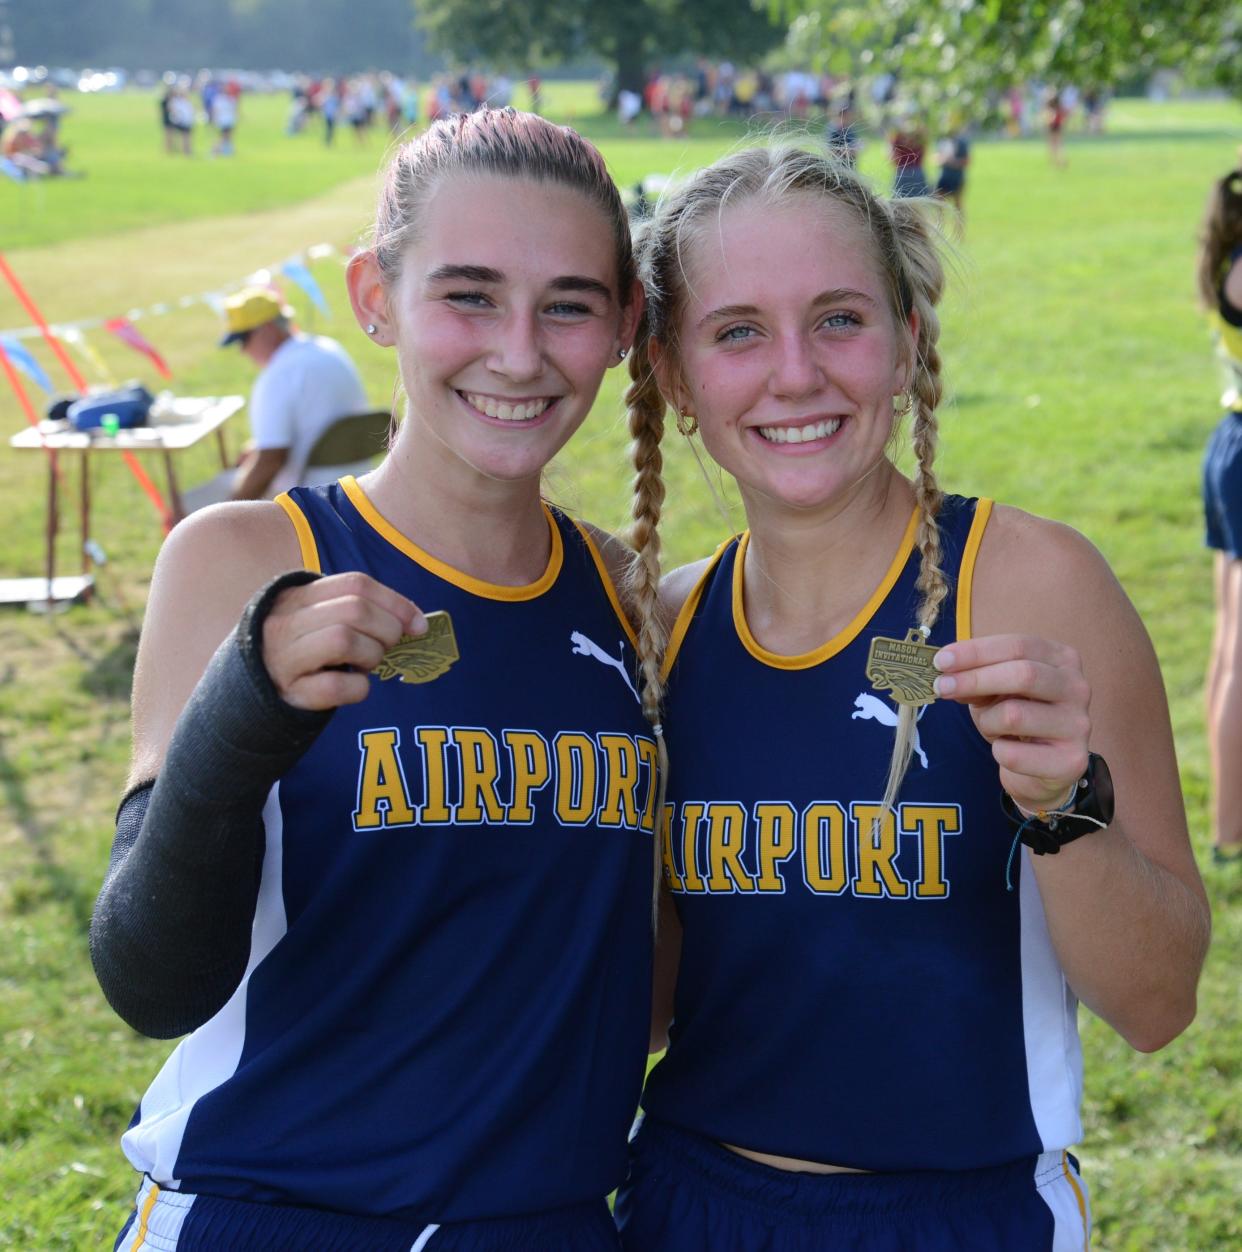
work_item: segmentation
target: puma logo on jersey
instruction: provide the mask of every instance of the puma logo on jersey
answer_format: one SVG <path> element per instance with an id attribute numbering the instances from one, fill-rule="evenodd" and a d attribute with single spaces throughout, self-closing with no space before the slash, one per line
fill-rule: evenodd
<path id="1" fill-rule="evenodd" d="M 895 728 L 898 720 L 898 711 L 889 704 L 870 693 L 864 692 L 858 695 L 854 703 L 856 709 L 851 715 L 851 719 L 875 719 L 883 726 Z M 924 769 L 928 767 L 927 757 L 921 746 L 916 724 L 913 750 Z M 915 721 L 921 720 L 927 706 L 922 706 Z"/>
<path id="2" fill-rule="evenodd" d="M 626 685 L 636 700 L 641 703 L 640 698 L 626 670 L 624 663 L 624 641 L 619 642 L 621 653 L 620 658 L 615 658 L 604 651 L 596 644 L 580 632 L 571 632 L 572 654 L 589 656 L 606 665 L 617 670 L 621 675 Z"/>

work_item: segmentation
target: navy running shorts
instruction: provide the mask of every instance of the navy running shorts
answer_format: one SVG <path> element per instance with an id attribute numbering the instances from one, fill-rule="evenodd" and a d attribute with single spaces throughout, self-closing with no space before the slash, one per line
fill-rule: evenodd
<path id="1" fill-rule="evenodd" d="M 885 1252 L 1085 1252 L 1089 1242 L 1090 1217 L 1086 1190 L 1068 1153 L 1060 1150 L 999 1167 L 966 1171 L 925 1171 L 889 1174 L 813 1174 L 780 1170 L 752 1161 L 699 1136 L 647 1118 L 631 1145 L 631 1171 L 616 1200 L 616 1215 L 625 1252 Z"/>
<path id="2" fill-rule="evenodd" d="M 1222 551 L 1234 559 L 1242 558 L 1242 412 L 1227 412 L 1212 434 L 1204 460 L 1203 483 L 1207 546 Z"/>
<path id="3" fill-rule="evenodd" d="M 619 1252 L 618 1236 L 605 1200 L 533 1215 L 437 1225 L 287 1206 L 272 1205 L 164 1190 L 146 1178 L 136 1198 L 134 1209 L 114 1245 L 114 1252 L 246 1252 L 253 1249 L 265 1252 L 569 1252 Z"/>

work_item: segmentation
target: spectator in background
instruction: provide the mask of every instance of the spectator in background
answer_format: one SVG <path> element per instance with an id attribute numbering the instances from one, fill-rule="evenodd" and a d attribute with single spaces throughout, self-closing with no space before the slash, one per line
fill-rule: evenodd
<path id="1" fill-rule="evenodd" d="M 171 105 L 176 91 L 176 76 L 170 71 L 163 76 L 164 89 L 160 98 L 160 113 L 166 152 L 174 155 L 181 144 L 178 131 L 173 122 Z"/>
<path id="2" fill-rule="evenodd" d="M 306 458 L 319 436 L 340 417 L 365 411 L 370 407 L 356 368 L 344 349 L 332 339 L 298 333 L 291 324 L 292 312 L 271 289 L 248 286 L 231 297 L 225 304 L 226 332 L 220 346 L 236 344 L 261 370 L 250 394 L 249 411 L 252 437 L 231 479 L 227 496 L 222 493 L 216 498 L 247 499 L 271 498 L 295 485 L 314 485 L 304 474 Z M 211 501 L 194 500 L 196 508 Z"/>
<path id="3" fill-rule="evenodd" d="M 309 114 L 313 112 L 311 85 L 304 76 L 298 76 L 291 91 L 291 104 L 289 117 L 286 126 L 286 133 L 290 135 L 299 134 L 304 128 Z"/>
<path id="4" fill-rule="evenodd" d="M 622 125 L 628 127 L 632 124 L 642 110 L 643 99 L 638 93 L 623 87 L 618 93 L 617 100 L 618 119 Z"/>
<path id="5" fill-rule="evenodd" d="M 890 136 L 890 158 L 894 168 L 893 195 L 899 197 L 922 196 L 929 194 L 929 186 L 923 167 L 926 144 L 926 136 L 923 126 L 911 115 L 907 114 L 900 118 Z"/>
<path id="6" fill-rule="evenodd" d="M 326 146 L 332 146 L 337 123 L 341 110 L 341 95 L 336 81 L 332 78 L 324 78 L 317 99 L 318 108 L 324 120 L 324 141 Z"/>
<path id="7" fill-rule="evenodd" d="M 1084 91 L 1082 99 L 1086 131 L 1092 135 L 1100 135 L 1103 131 L 1103 121 L 1105 102 L 1105 94 L 1102 89 L 1094 85 L 1089 87 Z"/>
<path id="8" fill-rule="evenodd" d="M 937 159 L 940 165 L 939 179 L 934 190 L 937 196 L 951 201 L 960 216 L 964 216 L 963 198 L 967 167 L 970 160 L 970 147 L 965 128 L 960 119 L 955 119 L 953 134 L 942 139 L 937 149 Z"/>
<path id="9" fill-rule="evenodd" d="M 52 172 L 48 164 L 41 155 L 41 145 L 28 119 L 21 118 L 7 126 L 0 141 L 0 154 L 26 178 L 45 176 Z"/>
<path id="10" fill-rule="evenodd" d="M 367 127 L 366 107 L 360 79 L 355 78 L 342 81 L 341 113 L 354 132 L 356 141 L 359 145 L 365 142 Z"/>
<path id="11" fill-rule="evenodd" d="M 353 83 L 358 97 L 358 105 L 362 118 L 362 130 L 364 134 L 368 134 L 374 124 L 375 116 L 378 106 L 378 95 L 372 74 L 364 74 Z"/>
<path id="12" fill-rule="evenodd" d="M 193 156 L 193 131 L 195 120 L 195 111 L 193 102 L 190 96 L 188 80 L 180 80 L 172 91 L 168 107 L 169 115 L 175 136 L 175 144 L 182 154 L 188 156 Z"/>
<path id="13" fill-rule="evenodd" d="M 212 150 L 212 156 L 233 156 L 235 151 L 233 139 L 237 118 L 237 105 L 236 98 L 225 90 L 218 90 L 213 97 L 210 119 L 219 134 Z"/>
<path id="14" fill-rule="evenodd" d="M 716 114 L 720 116 L 725 116 L 733 110 L 736 78 L 735 67 L 732 62 L 726 60 L 721 62 L 717 69 L 713 100 Z"/>
<path id="15" fill-rule="evenodd" d="M 203 115 L 210 123 L 214 118 L 214 107 L 215 99 L 222 89 L 221 84 L 207 71 L 202 71 L 199 76 L 198 83 Z"/>
<path id="16" fill-rule="evenodd" d="M 841 98 L 834 117 L 830 122 L 827 130 L 826 141 L 829 152 L 832 156 L 851 167 L 855 167 L 862 145 L 858 132 L 858 117 L 856 109 L 856 92 L 850 87 Z"/>
<path id="17" fill-rule="evenodd" d="M 1068 163 L 1063 150 L 1063 132 L 1068 113 L 1061 93 L 1055 88 L 1050 88 L 1047 95 L 1044 109 L 1050 160 L 1057 168 L 1064 168 Z"/>
<path id="18" fill-rule="evenodd" d="M 406 128 L 417 126 L 419 119 L 419 103 L 418 84 L 411 78 L 404 86 L 401 105 L 401 115 L 402 125 Z"/>
<path id="19" fill-rule="evenodd" d="M 1198 265 L 1198 288 L 1202 304 L 1210 319 L 1226 383 L 1221 403 L 1225 411 L 1210 440 L 1205 459 L 1203 479 L 1207 546 L 1214 550 L 1216 623 L 1206 686 L 1207 724 L 1212 776 L 1212 839 L 1215 858 L 1242 865 L 1242 584 L 1242 168 L 1236 168 L 1214 184 L 1204 219 Z"/>

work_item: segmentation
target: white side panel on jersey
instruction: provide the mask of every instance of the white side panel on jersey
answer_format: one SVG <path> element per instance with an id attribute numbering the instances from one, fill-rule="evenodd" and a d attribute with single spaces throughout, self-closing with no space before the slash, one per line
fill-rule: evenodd
<path id="1" fill-rule="evenodd" d="M 270 791 L 263 813 L 266 845 L 252 934 L 251 952 L 245 975 L 231 998 L 214 1017 L 183 1040 L 170 1056 L 142 1099 L 140 1121 L 121 1137 L 124 1153 L 136 1169 L 149 1175 L 163 1188 L 179 1188 L 176 1166 L 186 1126 L 197 1100 L 226 1081 L 237 1069 L 245 1039 L 247 992 L 251 973 L 285 934 L 287 926 L 282 887 L 282 845 L 283 827 L 278 784 Z"/>
<path id="2" fill-rule="evenodd" d="M 1054 1222 L 1054 1234 L 1050 1252 L 1089 1252 L 1091 1223 L 1089 1202 L 1087 1190 L 1063 1151 L 1044 1153 L 1038 1158 L 1034 1175 L 1037 1193 L 1049 1208 Z"/>
<path id="3" fill-rule="evenodd" d="M 1022 848 L 1024 862 L 1020 880 L 1021 955 L 1023 1022 L 1030 1105 L 1037 1130 L 1045 1150 L 1068 1148 L 1081 1139 L 1080 1107 L 1083 1078 L 1081 1049 L 1077 1029 L 1077 1002 L 1055 957 L 1028 849 Z"/>

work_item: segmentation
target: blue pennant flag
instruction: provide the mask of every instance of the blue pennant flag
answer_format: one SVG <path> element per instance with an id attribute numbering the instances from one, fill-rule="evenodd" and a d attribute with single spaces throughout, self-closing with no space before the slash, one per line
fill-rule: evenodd
<path id="1" fill-rule="evenodd" d="M 26 348 L 17 339 L 10 336 L 0 336 L 0 345 L 11 362 L 39 385 L 49 394 L 53 393 L 54 389 L 50 379 L 44 370 Z"/>
<path id="2" fill-rule="evenodd" d="M 290 260 L 283 263 L 280 268 L 281 272 L 304 291 L 315 306 L 326 318 L 330 318 L 331 314 L 322 292 L 313 276 L 305 264 L 299 260 Z"/>

